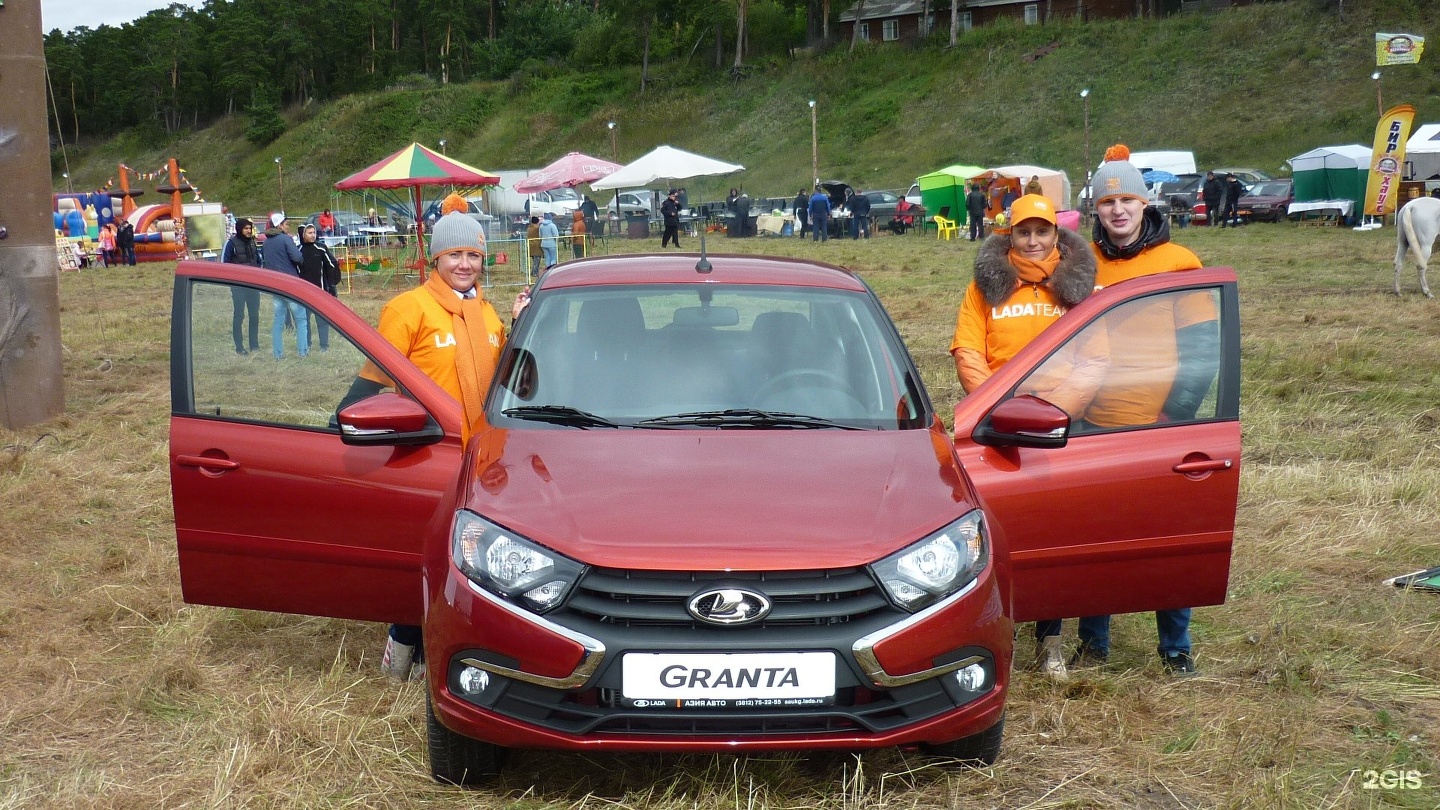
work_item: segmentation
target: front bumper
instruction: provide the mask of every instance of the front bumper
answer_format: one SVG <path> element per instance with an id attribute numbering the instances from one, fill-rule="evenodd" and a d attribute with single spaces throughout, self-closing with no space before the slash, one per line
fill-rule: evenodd
<path id="1" fill-rule="evenodd" d="M 998 722 L 1008 683 L 1013 627 L 1005 611 L 993 564 L 965 589 L 914 616 L 892 609 L 831 626 L 754 629 L 614 626 L 573 616 L 539 617 L 493 596 L 452 571 L 442 597 L 434 600 L 426 620 L 426 646 L 435 712 L 446 726 L 460 734 L 511 747 L 669 751 L 785 750 L 829 748 L 851 749 L 948 741 L 978 733 Z M 637 708 L 621 699 L 621 670 L 626 652 L 787 652 L 828 651 L 835 654 L 835 698 L 831 705 L 776 708 Z M 972 692 L 963 689 L 954 671 L 976 663 L 986 670 L 985 684 Z"/>

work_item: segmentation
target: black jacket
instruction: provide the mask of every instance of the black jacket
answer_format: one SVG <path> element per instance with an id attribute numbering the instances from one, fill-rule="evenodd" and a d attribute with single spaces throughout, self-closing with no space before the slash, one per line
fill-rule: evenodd
<path id="1" fill-rule="evenodd" d="M 969 215 L 975 217 L 983 217 L 987 207 L 987 198 L 984 192 L 977 189 L 973 189 L 965 196 L 966 204 L 966 208 Z"/>
<path id="2" fill-rule="evenodd" d="M 1224 191 L 1224 183 L 1218 178 L 1211 177 L 1206 179 L 1202 188 L 1202 197 L 1208 201 L 1218 201 L 1223 197 Z"/>
<path id="3" fill-rule="evenodd" d="M 340 269 L 336 260 L 329 250 L 319 243 L 301 243 L 302 262 L 299 272 L 300 277 L 312 284 L 319 286 L 333 294 L 336 290 L 341 277 Z"/>
<path id="4" fill-rule="evenodd" d="M 846 204 L 852 216 L 869 216 L 871 209 L 871 202 L 868 197 L 861 193 L 855 193 Z"/>
<path id="5" fill-rule="evenodd" d="M 221 262 L 228 263 L 246 265 L 258 267 L 262 265 L 260 250 L 254 237 L 246 239 L 237 233 L 227 241 L 222 251 Z"/>
<path id="6" fill-rule="evenodd" d="M 1243 186 L 1238 179 L 1226 180 L 1225 187 L 1225 199 L 1227 204 L 1232 203 L 1237 203 L 1244 192 Z"/>
<path id="7" fill-rule="evenodd" d="M 679 221 L 680 207 L 677 201 L 667 196 L 660 206 L 660 212 L 664 220 L 664 224 L 668 227 L 678 225 Z"/>

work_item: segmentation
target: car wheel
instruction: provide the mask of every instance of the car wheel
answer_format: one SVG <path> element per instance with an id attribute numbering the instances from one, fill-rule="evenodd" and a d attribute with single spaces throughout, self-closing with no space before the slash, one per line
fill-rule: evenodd
<path id="1" fill-rule="evenodd" d="M 508 755 L 508 749 L 457 734 L 443 725 L 435 715 L 431 701 L 427 696 L 426 709 L 428 747 L 431 775 L 436 781 L 461 786 L 483 784 L 498 776 L 503 768 Z"/>
<path id="2" fill-rule="evenodd" d="M 997 760 L 1000 752 L 1005 722 L 1003 713 L 1000 720 L 985 731 L 947 743 L 929 744 L 924 748 L 932 755 L 957 760 L 962 764 L 976 766 L 991 766 Z"/>

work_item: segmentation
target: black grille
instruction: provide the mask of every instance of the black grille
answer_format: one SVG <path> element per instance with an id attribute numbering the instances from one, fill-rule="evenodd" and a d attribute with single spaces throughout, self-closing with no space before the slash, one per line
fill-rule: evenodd
<path id="1" fill-rule="evenodd" d="M 588 570 L 563 611 L 595 621 L 621 627 L 708 627 L 690 615 L 685 605 L 698 591 L 721 583 L 739 585 L 768 596 L 773 608 L 765 619 L 745 627 L 794 627 L 834 625 L 853 621 L 890 607 L 878 585 L 864 569 L 852 568 L 791 572 L 652 572 L 602 568 Z"/>

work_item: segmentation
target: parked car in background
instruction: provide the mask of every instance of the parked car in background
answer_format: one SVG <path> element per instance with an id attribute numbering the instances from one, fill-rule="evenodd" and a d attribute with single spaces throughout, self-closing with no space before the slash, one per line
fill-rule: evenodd
<path id="1" fill-rule="evenodd" d="M 1293 182 L 1290 178 L 1257 182 L 1238 200 L 1238 210 L 1242 212 L 1249 211 L 1249 218 L 1256 221 L 1280 222 L 1288 216 L 1288 207 L 1294 197 Z"/>
<path id="2" fill-rule="evenodd" d="M 912 205 L 918 206 L 923 204 L 922 193 L 917 181 L 911 185 L 904 195 L 904 199 Z"/>
<path id="3" fill-rule="evenodd" d="M 990 764 L 999 755 L 1017 622 L 1217 604 L 1226 596 L 1240 474 L 1240 339 L 1236 274 L 1228 268 L 1151 275 L 1101 290 L 1077 306 L 954 408 L 953 433 L 944 426 L 891 319 L 866 281 L 833 264 L 756 256 L 619 255 L 564 263 L 541 276 L 499 359 L 479 432 L 462 443 L 463 408 L 342 302 L 298 278 L 242 266 L 184 260 L 174 272 L 169 465 L 181 584 L 188 603 L 423 626 L 429 773 L 442 783 L 473 784 L 495 778 L 512 748 L 567 749 L 595 759 L 611 752 L 766 754 L 790 750 L 918 747 L 948 759 Z M 1216 315 L 1216 337 L 1197 359 L 1219 377 L 1203 409 L 1151 424 L 1109 430 L 1075 420 L 1045 398 L 1066 374 L 1051 362 L 1095 341 L 1109 319 L 1199 296 Z M 255 288 L 310 309 L 333 325 L 330 351 L 305 363 L 248 363 L 230 350 L 233 288 Z M 350 381 L 367 361 L 396 389 L 351 402 Z M 1057 531 L 1056 511 L 1036 504 L 1091 505 Z M 1113 379 L 1153 389 L 1153 368 Z"/>
<path id="4" fill-rule="evenodd" d="M 551 213 L 557 223 L 566 223 L 573 221 L 571 215 L 583 202 L 582 197 L 572 188 L 562 187 L 543 192 L 532 194 L 529 198 L 529 212 L 531 216 L 542 216 L 546 213 Z"/>
<path id="5" fill-rule="evenodd" d="M 335 236 L 350 238 L 360 238 L 364 236 L 359 229 L 366 226 L 366 220 L 364 216 L 356 212 L 332 209 L 331 212 L 336 222 L 336 229 Z M 315 212 L 305 218 L 302 225 L 316 226 L 318 232 L 318 220 L 322 212 Z M 263 230 L 263 227 L 256 230 Z"/>
<path id="6" fill-rule="evenodd" d="M 1191 210 L 1199 197 L 1199 191 L 1203 183 L 1203 175 L 1187 173 L 1178 176 L 1177 180 L 1156 182 L 1149 188 L 1149 204 L 1156 207 L 1164 215 L 1168 215 L 1173 211 L 1181 209 Z"/>
<path id="7" fill-rule="evenodd" d="M 1250 168 L 1217 168 L 1212 170 L 1219 177 L 1223 179 L 1226 174 L 1233 174 L 1247 187 L 1256 183 L 1276 179 L 1261 170 Z"/>
<path id="8" fill-rule="evenodd" d="M 871 204 L 870 216 L 872 223 L 888 222 L 894 215 L 899 202 L 902 198 L 893 192 L 881 190 L 863 192 Z"/>
<path id="9" fill-rule="evenodd" d="M 651 212 L 651 196 L 649 190 L 640 190 L 636 191 L 621 191 L 616 195 L 609 198 L 607 205 L 609 211 L 617 211 L 617 197 L 618 199 L 618 213 L 623 217 L 634 214 L 648 216 Z"/>

